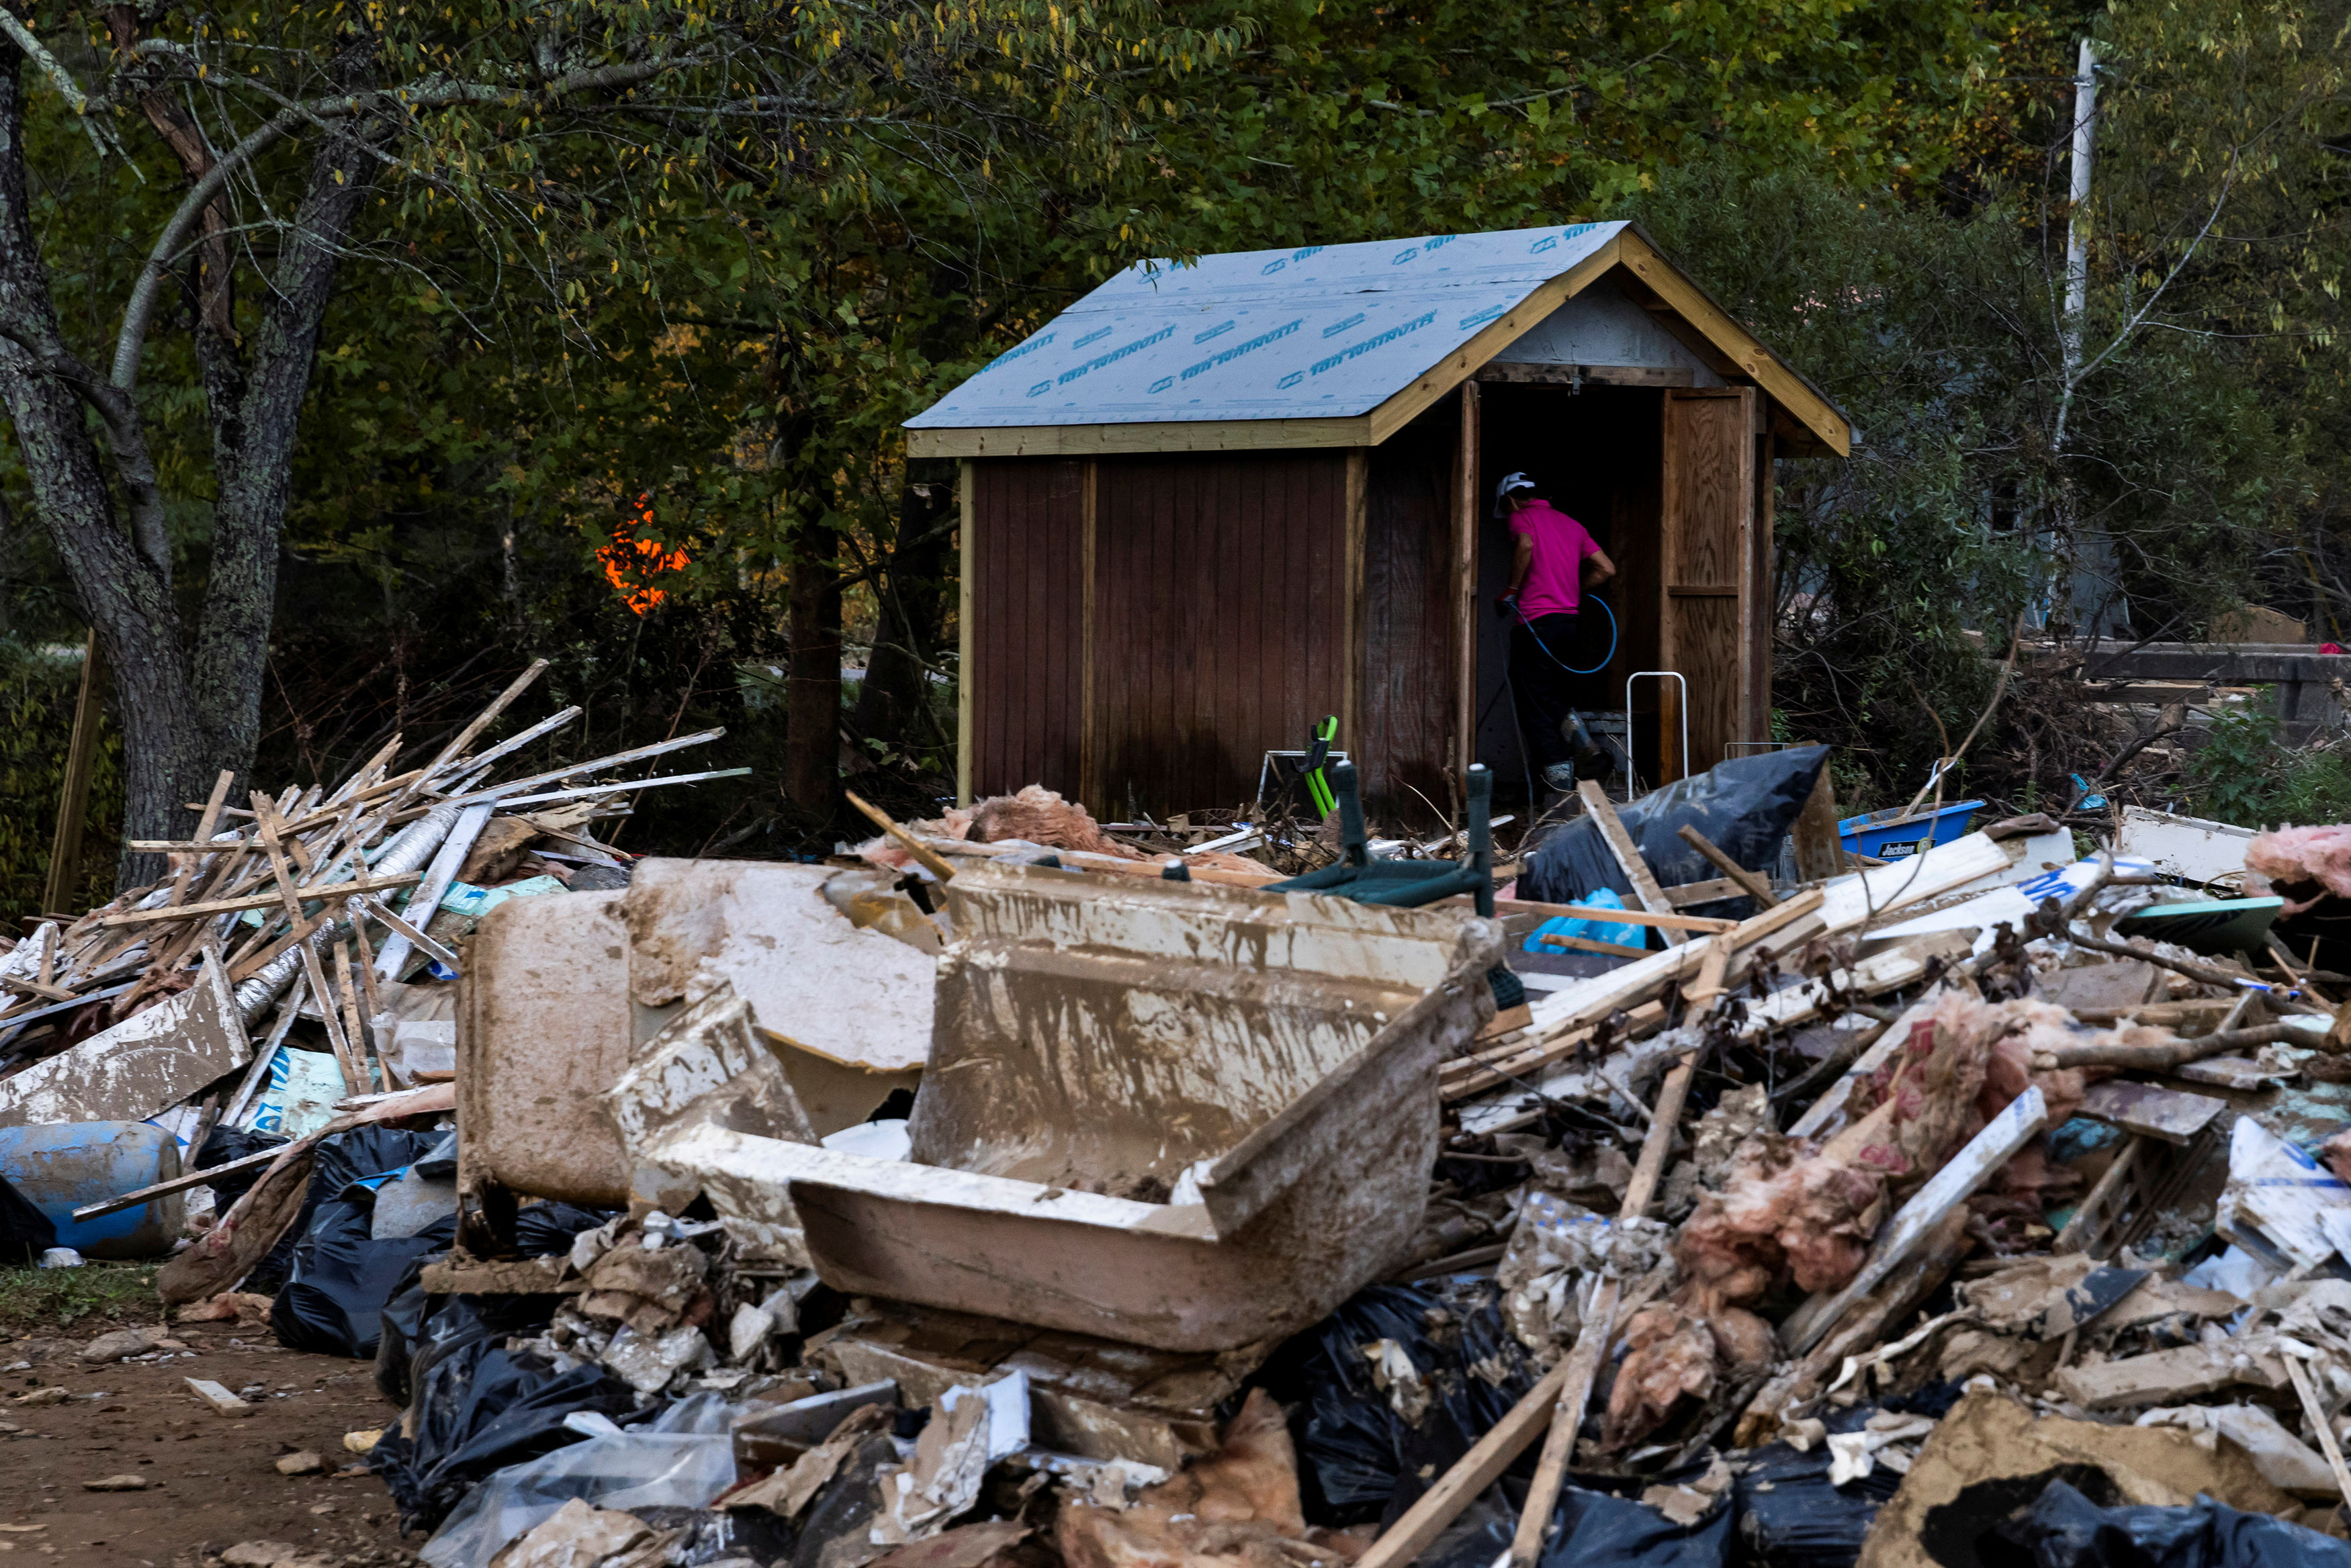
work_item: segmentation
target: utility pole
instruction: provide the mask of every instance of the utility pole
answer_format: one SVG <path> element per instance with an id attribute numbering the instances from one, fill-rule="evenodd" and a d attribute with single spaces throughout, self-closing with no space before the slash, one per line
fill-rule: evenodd
<path id="1" fill-rule="evenodd" d="M 2095 50 L 2093 41 L 2085 37 L 2080 43 L 2071 153 L 2069 228 L 2062 343 L 2066 392 L 2069 396 L 2081 369 L 2084 317 L 2086 308 L 2089 234 L 2087 203 L 2091 188 L 2097 91 Z"/>

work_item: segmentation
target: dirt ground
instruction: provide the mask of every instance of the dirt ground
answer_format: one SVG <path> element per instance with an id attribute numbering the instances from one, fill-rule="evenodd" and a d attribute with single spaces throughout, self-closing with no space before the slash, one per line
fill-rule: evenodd
<path id="1" fill-rule="evenodd" d="M 375 1393 L 370 1364 L 285 1350 L 262 1329 L 218 1324 L 175 1325 L 169 1333 L 187 1348 L 104 1366 L 82 1362 L 80 1348 L 118 1324 L 86 1320 L 66 1329 L 16 1325 L 0 1334 L 0 1562 L 96 1567 L 201 1568 L 229 1547 L 260 1539 L 285 1544 L 321 1568 L 410 1563 L 422 1535 L 403 1543 L 382 1481 L 361 1470 L 343 1442 L 346 1433 L 383 1427 L 399 1414 Z M 208 1378 L 245 1396 L 254 1411 L 240 1419 L 217 1416 L 186 1387 L 186 1377 Z M 325 1473 L 287 1477 L 276 1469 L 280 1458 L 305 1449 L 321 1456 Z M 120 1476 L 139 1477 L 141 1490 L 94 1491 L 86 1483 Z M 17 1397 L 54 1386 L 69 1391 L 62 1403 L 18 1405 Z"/>

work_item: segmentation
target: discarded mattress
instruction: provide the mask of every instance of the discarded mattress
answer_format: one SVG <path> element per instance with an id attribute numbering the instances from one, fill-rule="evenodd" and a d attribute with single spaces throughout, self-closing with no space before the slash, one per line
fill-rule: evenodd
<path id="1" fill-rule="evenodd" d="M 1206 885 L 1097 879 L 1046 868 L 991 867 L 959 872 L 947 892 L 956 939 L 940 962 L 931 1062 L 912 1123 L 913 1161 L 879 1160 L 742 1130 L 740 1117 L 664 1116 L 637 1151 L 649 1163 L 700 1187 L 723 1213 L 768 1224 L 799 1225 L 818 1272 L 836 1288 L 1181 1351 L 1227 1349 L 1314 1323 L 1391 1263 L 1421 1222 L 1439 1130 L 1437 1066 L 1491 1015 L 1485 974 L 1501 953 L 1501 928 L 1459 910 L 1411 910 Z"/>

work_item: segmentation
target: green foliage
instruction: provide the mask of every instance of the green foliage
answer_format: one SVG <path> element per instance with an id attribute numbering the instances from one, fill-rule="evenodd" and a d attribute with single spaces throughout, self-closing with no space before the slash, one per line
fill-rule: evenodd
<path id="1" fill-rule="evenodd" d="M 2219 715 L 2201 745 L 2190 753 L 2187 770 L 2192 812 L 2212 819 L 2253 827 L 2351 821 L 2351 758 L 2338 745 L 2301 748 L 2286 746 L 2279 737 L 2279 722 L 2273 712 L 2247 711 Z"/>
<path id="2" fill-rule="evenodd" d="M 30 647 L 15 639 L 0 638 L 0 797 L 14 802 L 14 809 L 0 816 L 0 919 L 14 928 L 18 918 L 42 912 L 57 806 L 70 743 L 80 675 L 79 648 Z M 111 894 L 122 813 L 121 738 L 114 725 L 102 724 L 85 824 L 79 895 L 67 913 L 101 902 Z"/>

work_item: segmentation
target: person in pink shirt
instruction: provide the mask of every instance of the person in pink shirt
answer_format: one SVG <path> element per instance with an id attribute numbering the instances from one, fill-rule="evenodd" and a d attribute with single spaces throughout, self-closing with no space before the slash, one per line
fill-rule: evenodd
<path id="1" fill-rule="evenodd" d="M 1507 475 L 1496 488 L 1496 515 L 1508 517 L 1516 549 L 1509 589 L 1499 597 L 1499 607 L 1512 621 L 1509 676 L 1520 728 L 1545 785 L 1564 794 L 1575 785 L 1574 694 L 1583 679 L 1573 668 L 1580 648 L 1577 616 L 1585 592 L 1616 574 L 1614 564 L 1583 525 L 1535 495 L 1534 485 L 1522 472 Z"/>

